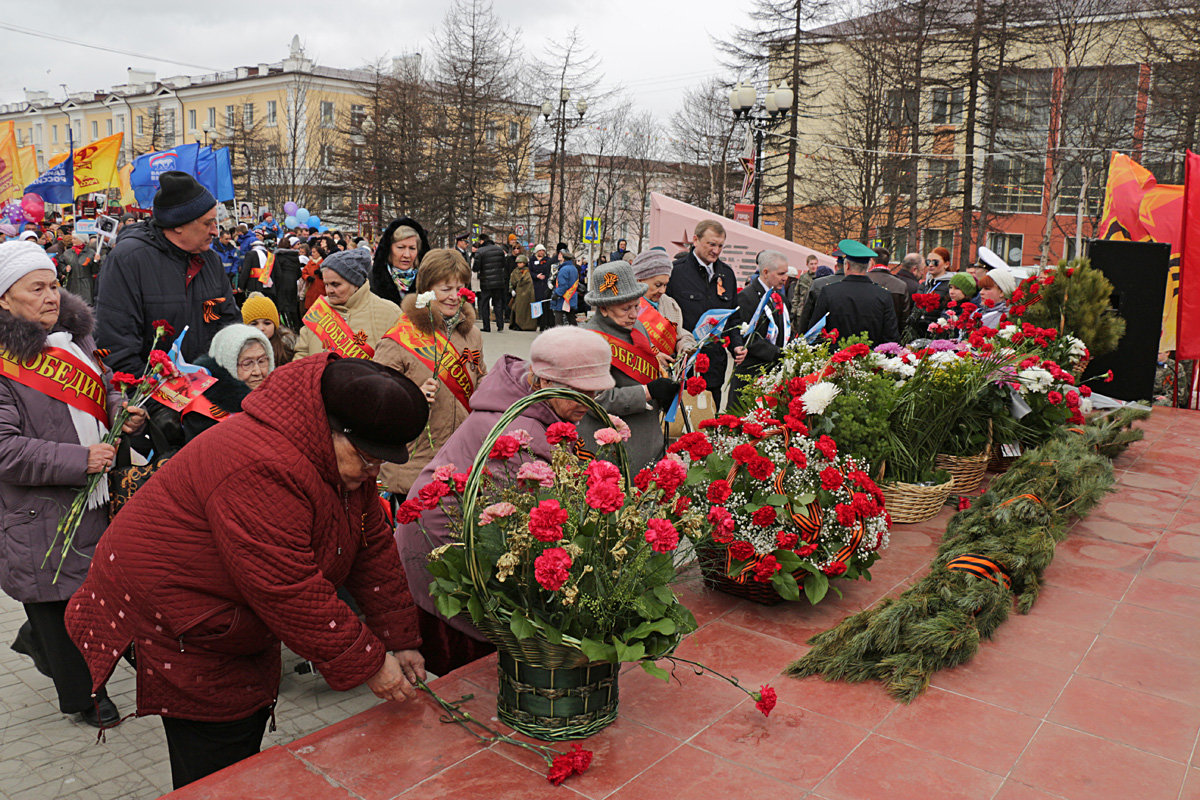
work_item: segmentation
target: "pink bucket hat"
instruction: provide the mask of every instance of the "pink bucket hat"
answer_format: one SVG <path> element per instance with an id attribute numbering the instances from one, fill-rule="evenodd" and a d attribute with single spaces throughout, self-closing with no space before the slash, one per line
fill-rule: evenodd
<path id="1" fill-rule="evenodd" d="M 595 392 L 612 389 L 615 384 L 610 368 L 612 355 L 610 347 L 598 333 L 571 326 L 559 326 L 540 334 L 531 345 L 530 358 L 533 373 L 538 377 L 582 391 Z"/>

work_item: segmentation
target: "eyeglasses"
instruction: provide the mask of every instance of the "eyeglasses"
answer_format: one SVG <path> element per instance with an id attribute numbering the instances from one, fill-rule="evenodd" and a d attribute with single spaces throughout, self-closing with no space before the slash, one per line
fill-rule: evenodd
<path id="1" fill-rule="evenodd" d="M 937 265 L 943 263 L 938 259 L 928 259 L 924 262 L 926 266 L 930 266 Z"/>
<path id="2" fill-rule="evenodd" d="M 367 458 L 357 447 L 353 447 L 355 452 L 362 462 L 365 469 L 369 470 L 379 468 L 384 463 L 385 459 L 379 459 Z"/>
<path id="3" fill-rule="evenodd" d="M 238 362 L 237 366 L 239 370 L 249 371 L 257 367 L 263 370 L 269 370 L 271 363 L 271 359 L 265 356 L 255 359 L 246 359 Z"/>

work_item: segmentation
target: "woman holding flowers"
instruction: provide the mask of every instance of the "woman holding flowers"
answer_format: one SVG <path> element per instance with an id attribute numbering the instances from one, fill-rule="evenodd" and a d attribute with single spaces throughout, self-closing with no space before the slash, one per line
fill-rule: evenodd
<path id="1" fill-rule="evenodd" d="M 304 316 L 296 345 L 294 361 L 322 351 L 331 351 L 348 357 L 371 358 L 380 339 L 396 321 L 400 313 L 399 305 L 373 294 L 368 279 L 372 264 L 370 253 L 363 248 L 334 252 L 322 262 L 321 272 L 325 295 L 317 300 Z"/>
<path id="2" fill-rule="evenodd" d="M 73 542 L 63 558 L 55 544 L 58 520 L 90 475 L 109 471 L 115 459 L 115 447 L 102 441 L 121 406 L 122 394 L 107 387 L 112 374 L 94 357 L 93 314 L 81 300 L 59 288 L 54 264 L 41 247 L 30 241 L 0 243 L 0 420 L 0 583 L 7 594 L 24 604 L 29 623 L 21 629 L 13 648 L 32 656 L 39 669 L 53 679 L 61 710 L 93 725 L 116 725 L 120 716 L 101 685 L 93 700 L 90 676 L 82 655 L 68 636 L 63 619 L 68 599 L 87 575 L 90 558 L 107 524 L 107 482 L 101 481 L 89 497 Z M 137 432 L 145 419 L 145 411 L 135 408 L 122 428 L 125 433 Z M 85 398 L 70 389 L 71 385 L 89 388 Z"/>
<path id="3" fill-rule="evenodd" d="M 384 485 L 398 500 L 403 500 L 416 477 L 471 412 L 471 396 L 486 371 L 483 359 L 481 333 L 476 327 L 475 309 L 467 299 L 471 272 L 463 256 L 452 249 L 434 249 L 425 254 L 415 279 L 416 292 L 402 298 L 400 320 L 380 339 L 373 360 L 397 370 L 419 385 L 429 404 L 428 433 L 415 441 L 408 462 L 402 465 L 385 464 L 380 472 Z"/>
<path id="4" fill-rule="evenodd" d="M 661 457 L 663 450 L 663 436 L 659 425 L 660 411 L 668 407 L 679 392 L 679 383 L 661 376 L 673 358 L 663 353 L 656 353 L 645 325 L 640 320 L 642 298 L 648 289 L 635 279 L 632 266 L 622 259 L 598 266 L 584 301 L 598 312 L 581 326 L 602 335 L 611 349 L 611 373 L 616 386 L 598 395 L 597 403 L 608 412 L 617 415 L 627 423 L 628 431 L 623 434 L 631 468 L 636 470 Z M 580 432 L 586 447 L 594 452 L 596 446 L 605 444 L 606 430 L 598 419 L 590 415 L 582 422 Z"/>
<path id="5" fill-rule="evenodd" d="M 508 354 L 501 357 L 482 381 L 472 400 L 472 413 L 418 475 L 406 501 L 397 512 L 396 540 L 412 595 L 419 608 L 423 654 L 429 669 L 440 675 L 487 654 L 494 649 L 463 613 L 448 620 L 438 614 L 430 589 L 432 579 L 427 569 L 430 550 L 457 541 L 451 517 L 457 504 L 447 493 L 446 476 L 464 482 L 478 451 L 497 421 L 510 406 L 541 388 L 565 387 L 591 395 L 611 389 L 610 350 L 599 335 L 567 325 L 544 332 L 532 342 L 529 362 Z M 576 428 L 587 408 L 568 399 L 553 399 L 530 406 L 505 429 L 510 439 L 526 442 L 538 460 L 530 462 L 514 449 L 495 448 L 487 467 L 498 480 L 536 479 L 552 481 L 551 446 L 565 437 L 574 438 Z"/>

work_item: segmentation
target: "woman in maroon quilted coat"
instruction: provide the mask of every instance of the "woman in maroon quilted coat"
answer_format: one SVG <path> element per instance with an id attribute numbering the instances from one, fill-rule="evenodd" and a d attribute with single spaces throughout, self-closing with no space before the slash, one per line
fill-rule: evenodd
<path id="1" fill-rule="evenodd" d="M 102 538 L 86 581 L 68 603 L 66 626 L 87 660 L 95 687 L 104 684 L 123 652 L 133 643 L 138 673 L 137 715 L 162 715 L 176 788 L 257 752 L 276 699 L 281 669 L 280 642 L 312 662 L 334 689 L 345 690 L 366 683 L 380 698 L 402 700 L 415 694 L 414 682 L 425 677 L 415 609 L 374 484 L 381 462 L 404 463 L 408 444 L 426 424 L 427 404 L 414 383 L 384 365 L 322 353 L 281 367 L 243 401 L 243 412 L 201 434 L 162 467 L 124 507 Z M 365 614 L 365 625 L 335 593 L 344 584 Z"/>

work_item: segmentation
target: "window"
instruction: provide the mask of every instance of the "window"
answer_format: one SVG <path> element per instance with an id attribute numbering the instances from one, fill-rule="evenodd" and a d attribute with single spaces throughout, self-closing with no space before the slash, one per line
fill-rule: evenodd
<path id="1" fill-rule="evenodd" d="M 176 140 L 175 119 L 175 110 L 171 109 L 162 114 L 163 123 L 162 124 L 162 130 L 165 142 L 169 146 L 173 146 Z"/>
<path id="2" fill-rule="evenodd" d="M 948 159 L 936 159 L 929 162 L 929 181 L 928 194 L 931 198 L 955 196 L 959 192 L 958 180 L 958 165 L 956 161 Z"/>
<path id="3" fill-rule="evenodd" d="M 931 120 L 934 124 L 955 125 L 962 123 L 963 107 L 963 89 L 934 89 L 932 93 L 933 99 L 933 107 Z"/>
<path id="4" fill-rule="evenodd" d="M 321 101 L 320 106 L 320 123 L 322 127 L 334 127 L 334 103 L 331 101 Z"/>
<path id="5" fill-rule="evenodd" d="M 937 247 L 943 247 L 950 252 L 954 253 L 954 230 L 948 230 L 926 229 L 923 233 L 924 251 L 927 252 Z"/>
<path id="6" fill-rule="evenodd" d="M 16 143 L 19 147 L 23 145 L 24 132 L 20 129 L 15 130 Z"/>
<path id="7" fill-rule="evenodd" d="M 109 136 L 113 135 L 114 131 L 113 121 L 111 117 L 106 120 L 106 135 Z"/>
<path id="8" fill-rule="evenodd" d="M 243 103 L 243 126 L 248 129 L 253 127 L 254 123 L 254 107 L 253 103 Z"/>
<path id="9" fill-rule="evenodd" d="M 277 125 L 277 101 L 273 100 L 268 100 L 266 104 L 266 124 L 269 126 L 273 126 Z"/>
<path id="10" fill-rule="evenodd" d="M 320 149 L 320 164 L 325 167 L 330 167 L 334 165 L 336 158 L 336 150 L 334 146 L 330 145 L 322 145 Z"/>
<path id="11" fill-rule="evenodd" d="M 216 128 L 216 107 L 209 107 L 207 110 L 207 125 L 211 128 Z"/>
<path id="12" fill-rule="evenodd" d="M 1023 247 L 1023 234 L 990 233 L 988 239 L 988 247 L 1005 259 L 1010 266 L 1018 266 L 1022 265 Z"/>
<path id="13" fill-rule="evenodd" d="M 999 213 L 1040 213 L 1042 209 L 1042 202 L 1045 162 L 1026 158 L 998 158 L 994 160 L 991 184 L 987 188 L 992 209 Z"/>
<path id="14" fill-rule="evenodd" d="M 228 129 L 234 129 L 236 120 L 235 117 L 235 105 L 226 105 L 225 110 L 225 124 Z"/>
<path id="15" fill-rule="evenodd" d="M 80 142 L 82 141 L 81 128 L 81 123 L 76 122 L 71 125 L 75 141 Z"/>
<path id="16" fill-rule="evenodd" d="M 485 133 L 486 141 L 490 144 L 495 144 L 497 140 L 497 126 L 493 121 L 486 124 Z"/>
<path id="17" fill-rule="evenodd" d="M 1098 216 L 1102 205 L 1105 191 L 1105 166 L 1100 160 L 1092 158 L 1087 166 L 1088 185 L 1085 192 L 1083 187 L 1084 177 L 1084 165 L 1078 162 L 1064 166 L 1059 190 L 1058 213 L 1075 214 L 1078 208 L 1081 191 L 1084 192 L 1085 202 L 1084 216 Z"/>
<path id="18" fill-rule="evenodd" d="M 889 123 L 898 128 L 907 127 L 915 124 L 919 121 L 918 112 L 917 92 L 911 88 L 901 90 L 888 90 L 886 99 Z"/>
<path id="19" fill-rule="evenodd" d="M 126 128 L 125 119 L 124 115 L 118 115 L 116 119 L 117 119 L 117 129 L 122 133 L 126 132 Z"/>
<path id="20" fill-rule="evenodd" d="M 279 165 L 279 150 L 277 145 L 268 145 L 266 153 L 266 162 L 268 169 L 277 169 Z"/>
<path id="21" fill-rule="evenodd" d="M 43 132 L 42 123 L 36 123 L 34 126 L 34 143 L 38 145 L 42 144 L 42 138 Z M 55 127 L 54 141 L 57 142 L 57 134 L 56 132 L 57 128 Z"/>
<path id="22" fill-rule="evenodd" d="M 353 145 L 350 150 L 350 157 L 352 162 L 356 163 L 362 163 L 365 158 L 365 147 L 357 145 Z"/>
<path id="23" fill-rule="evenodd" d="M 188 131 L 194 131 L 198 130 L 197 123 L 197 111 L 193 109 L 188 111 Z"/>
<path id="24" fill-rule="evenodd" d="M 91 123 L 91 136 L 93 140 L 98 139 L 99 137 L 99 125 L 98 121 L 94 120 Z"/>
<path id="25" fill-rule="evenodd" d="M 365 106 L 361 104 L 352 104 L 350 107 L 350 126 L 352 130 L 357 131 L 361 129 L 362 125 L 365 120 L 366 116 Z"/>
<path id="26" fill-rule="evenodd" d="M 136 132 L 138 136 L 144 135 L 144 127 L 145 115 L 138 115 L 136 119 Z M 55 130 L 55 141 L 57 141 L 57 130 Z"/>
<path id="27" fill-rule="evenodd" d="M 510 121 L 508 124 L 508 139 L 510 142 L 514 142 L 520 139 L 521 129 L 520 123 L 516 121 Z"/>

